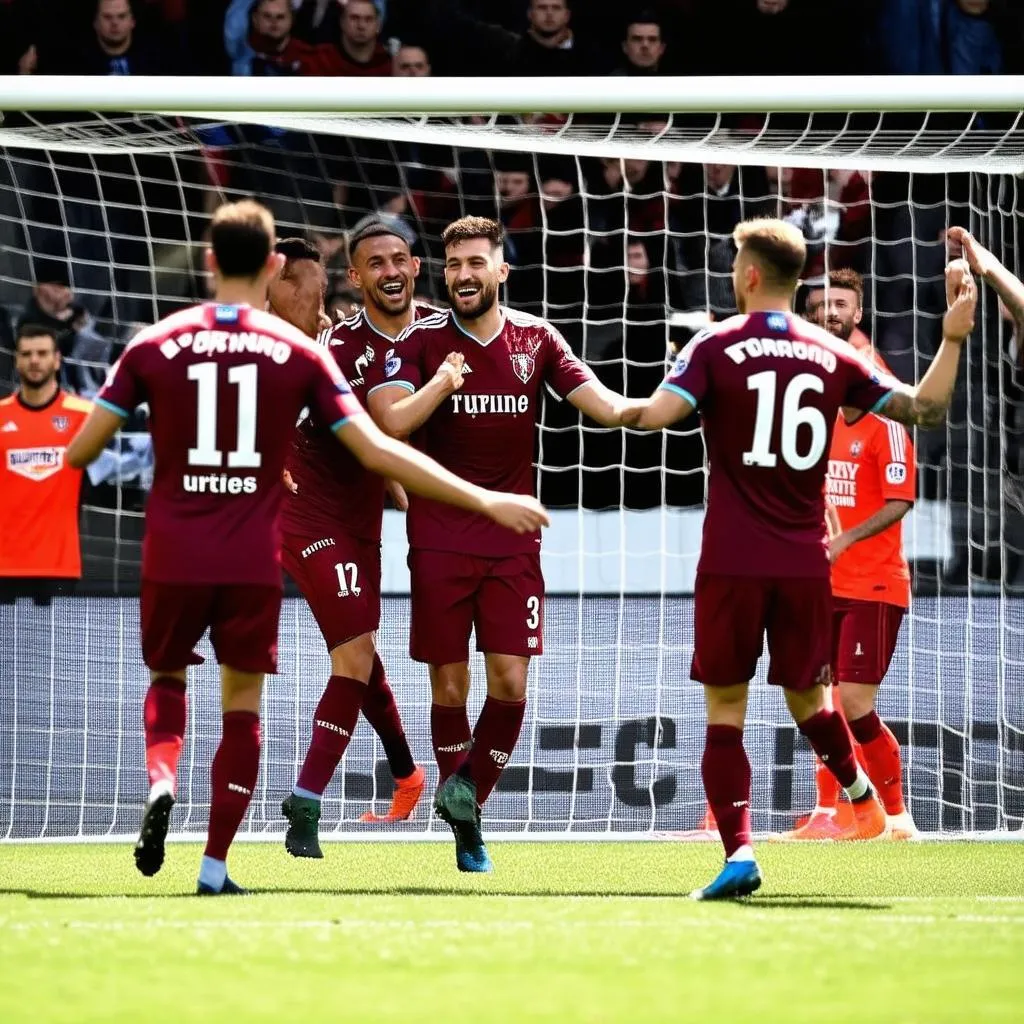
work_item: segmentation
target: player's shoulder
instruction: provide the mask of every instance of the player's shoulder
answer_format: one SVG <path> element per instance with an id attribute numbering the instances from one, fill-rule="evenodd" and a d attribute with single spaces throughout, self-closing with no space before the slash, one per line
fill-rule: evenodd
<path id="1" fill-rule="evenodd" d="M 93 402 L 72 393 L 66 392 L 62 392 L 61 405 L 65 411 L 87 415 L 93 408 Z"/>
<path id="2" fill-rule="evenodd" d="M 316 342 L 319 346 L 330 348 L 343 345 L 354 337 L 362 335 L 369 326 L 364 311 L 360 310 L 346 318 L 337 321 L 329 327 L 324 329 L 317 335 Z"/>
<path id="3" fill-rule="evenodd" d="M 412 339 L 421 341 L 430 336 L 430 332 L 438 331 L 451 327 L 451 309 L 441 309 L 429 315 L 416 319 L 403 330 L 395 340 L 399 343 L 406 342 Z"/>
<path id="4" fill-rule="evenodd" d="M 556 338 L 561 338 L 560 332 L 547 320 L 534 314 L 508 307 L 502 307 L 506 325 L 511 325 L 518 328 L 543 334 Z"/>
<path id="5" fill-rule="evenodd" d="M 0 408 L 9 407 L 17 405 L 17 393 L 12 393 L 12 394 L 2 398 L 0 398 Z"/>
<path id="6" fill-rule="evenodd" d="M 421 300 L 414 300 L 413 304 L 414 322 L 423 319 L 445 312 L 443 308 Z"/>

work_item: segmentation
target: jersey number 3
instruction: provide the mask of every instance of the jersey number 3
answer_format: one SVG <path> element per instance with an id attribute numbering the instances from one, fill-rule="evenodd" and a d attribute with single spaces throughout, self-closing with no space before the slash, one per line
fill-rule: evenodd
<path id="1" fill-rule="evenodd" d="M 778 455 L 770 449 L 774 430 L 777 383 L 777 371 L 764 371 L 750 376 L 747 380 L 747 389 L 758 392 L 752 448 L 743 454 L 743 465 L 771 468 L 776 466 L 780 454 L 784 464 L 793 470 L 804 471 L 818 463 L 824 453 L 828 435 L 828 426 L 821 411 L 813 407 L 800 405 L 801 398 L 809 391 L 824 393 L 824 382 L 813 374 L 797 374 L 788 384 L 783 395 L 780 423 Z M 810 444 L 808 450 L 802 454 L 797 451 L 797 432 L 802 425 L 810 430 Z"/>
<path id="2" fill-rule="evenodd" d="M 217 446 L 218 372 L 219 368 L 217 362 L 210 361 L 189 365 L 187 373 L 188 379 L 197 381 L 197 413 L 196 446 L 188 450 L 188 463 L 192 466 L 221 467 L 223 463 L 223 453 Z M 257 397 L 257 364 L 246 364 L 227 368 L 227 382 L 238 387 L 237 422 L 235 449 L 227 453 L 227 468 L 258 469 L 261 465 L 261 454 L 255 450 Z"/>

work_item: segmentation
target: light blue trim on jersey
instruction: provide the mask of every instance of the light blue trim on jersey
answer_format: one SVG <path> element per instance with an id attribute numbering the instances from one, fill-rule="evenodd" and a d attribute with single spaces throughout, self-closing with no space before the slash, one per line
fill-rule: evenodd
<path id="1" fill-rule="evenodd" d="M 96 404 L 121 417 L 126 419 L 130 416 L 129 412 L 103 398 L 97 398 L 93 399 Z"/>
<path id="2" fill-rule="evenodd" d="M 395 386 L 401 387 L 407 390 L 411 393 L 415 393 L 417 389 L 410 382 L 402 380 L 394 380 L 390 381 L 385 381 L 371 388 L 367 393 L 367 397 L 384 388 Z"/>
<path id="3" fill-rule="evenodd" d="M 681 397 L 692 405 L 695 410 L 698 406 L 698 403 L 694 396 L 687 390 L 677 385 L 667 382 L 663 382 L 659 387 L 676 394 Z"/>
<path id="4" fill-rule="evenodd" d="M 894 393 L 894 390 L 890 390 L 877 401 L 870 411 L 873 413 L 878 413 L 882 411 Z"/>
<path id="5" fill-rule="evenodd" d="M 351 420 L 351 416 L 345 416 L 340 419 L 334 423 L 330 426 L 330 430 L 332 433 L 338 430 Z"/>
<path id="6" fill-rule="evenodd" d="M 501 310 L 501 322 L 496 332 L 490 337 L 485 340 L 479 339 L 464 327 L 453 310 L 451 314 L 451 320 L 458 330 L 472 340 L 482 347 L 486 347 L 500 336 L 506 325 L 506 315 L 503 307 Z"/>

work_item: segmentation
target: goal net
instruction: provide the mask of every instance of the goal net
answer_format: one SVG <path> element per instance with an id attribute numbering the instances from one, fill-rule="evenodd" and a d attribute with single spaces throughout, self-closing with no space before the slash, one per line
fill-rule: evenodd
<path id="1" fill-rule="evenodd" d="M 466 105 L 487 103 L 497 87 L 436 106 L 434 116 L 365 113 L 417 105 L 367 101 L 362 113 L 327 115 L 322 95 L 282 110 L 294 90 L 245 98 L 188 90 L 189 103 L 153 99 L 129 114 L 105 113 L 131 101 L 84 81 L 79 97 L 65 78 L 49 109 L 8 116 L 0 134 L 0 379 L 13 383 L 12 326 L 33 303 L 66 322 L 64 383 L 89 396 L 137 328 L 208 295 L 200 260 L 210 212 L 222 201 L 252 194 L 273 208 L 281 234 L 313 238 L 329 266 L 331 309 L 347 313 L 358 300 L 345 281 L 345 233 L 371 211 L 394 217 L 424 260 L 418 292 L 431 301 L 444 299 L 439 231 L 468 212 L 500 217 L 514 268 L 505 301 L 551 320 L 607 384 L 632 396 L 648 395 L 662 378 L 670 352 L 709 320 L 732 313 L 730 230 L 743 217 L 771 213 L 798 223 L 809 243 L 809 281 L 838 266 L 858 269 L 867 282 L 864 330 L 899 377 L 912 380 L 924 370 L 940 339 L 947 226 L 964 224 L 1020 275 L 1024 141 L 1006 102 L 962 112 L 964 85 L 947 113 L 904 114 L 927 101 L 871 82 L 849 87 L 875 109 L 851 114 L 834 96 L 822 113 L 805 113 L 813 86 L 772 106 L 761 89 L 725 96 L 728 82 L 694 88 L 711 96 L 687 114 L 656 113 L 679 105 L 622 82 L 633 114 L 587 114 L 609 79 L 522 106 L 574 108 L 576 114 L 466 114 Z M 703 696 L 688 677 L 692 645 L 692 594 L 705 490 L 704 448 L 695 419 L 654 437 L 595 428 L 566 407 L 549 401 L 540 421 L 536 461 L 540 497 L 555 511 L 543 547 L 547 583 L 546 652 L 530 669 L 527 717 L 518 747 L 484 813 L 485 829 L 502 835 L 629 837 L 693 830 L 704 809 L 699 767 L 704 727 Z M 1024 343 L 986 286 L 947 426 L 916 437 L 920 499 L 904 525 L 916 594 L 880 698 L 880 711 L 903 745 L 908 807 L 926 834 L 1006 833 L 1020 829 L 1024 811 L 1024 499 L 1022 464 Z M 126 837 L 135 833 L 146 789 L 140 710 L 149 677 L 139 653 L 137 596 L 143 509 L 152 474 L 151 451 L 142 418 L 134 419 L 88 474 L 82 515 L 84 578 L 74 595 L 0 605 L 0 837 L 11 839 Z M 280 674 L 267 681 L 259 786 L 243 830 L 267 838 L 284 832 L 278 806 L 294 782 L 330 661 L 305 603 L 290 590 L 282 616 Z M 754 771 L 754 825 L 758 831 L 782 830 L 813 803 L 813 757 L 762 677 L 752 689 L 747 745 Z M 384 544 L 384 606 L 380 646 L 416 758 L 433 782 L 427 671 L 407 658 L 409 604 L 403 517 L 387 512 Z M 327 835 L 424 837 L 444 831 L 425 798 L 412 821 L 384 829 L 358 824 L 361 813 L 388 800 L 393 785 L 379 744 L 362 721 L 324 802 L 322 829 Z M 205 665 L 193 673 L 175 831 L 197 837 L 207 827 L 209 765 L 221 731 L 216 666 L 204 640 Z M 482 700 L 482 665 L 474 655 L 472 714 Z M 71 285 L 71 299 L 43 288 L 56 282 Z M 359 82 L 355 106 L 372 94 Z"/>

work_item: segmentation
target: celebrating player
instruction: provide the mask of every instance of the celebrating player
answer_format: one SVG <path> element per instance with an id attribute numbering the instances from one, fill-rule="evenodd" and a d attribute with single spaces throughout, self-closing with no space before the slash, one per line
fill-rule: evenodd
<path id="1" fill-rule="evenodd" d="M 971 270 L 994 288 L 1013 322 L 1019 349 L 1024 347 L 1024 284 L 1005 267 L 994 254 L 981 244 L 963 227 L 951 227 L 947 233 L 947 239 L 955 245 L 959 245 Z"/>
<path id="2" fill-rule="evenodd" d="M 850 736 L 839 714 L 826 708 L 823 684 L 829 681 L 832 602 L 824 528 L 824 487 L 831 434 L 841 405 L 875 411 L 903 423 L 932 427 L 942 423 L 955 385 L 960 350 L 973 325 L 977 289 L 964 264 L 949 267 L 946 274 L 956 281 L 956 296 L 943 319 L 944 342 L 918 387 L 907 387 L 871 368 L 846 345 L 789 312 L 807 250 L 800 232 L 782 221 L 766 219 L 740 223 L 735 232 L 734 287 L 739 315 L 698 335 L 685 348 L 659 390 L 649 399 L 628 403 L 622 422 L 648 430 L 666 427 L 700 407 L 710 467 L 709 492 L 695 593 L 695 652 L 690 676 L 704 685 L 708 719 L 702 769 L 705 791 L 725 848 L 726 866 L 710 885 L 693 893 L 697 900 L 749 895 L 762 884 L 751 844 L 750 810 L 751 776 L 743 741 L 747 694 L 767 632 L 770 683 L 782 686 L 791 715 L 820 758 L 830 767 L 854 805 L 850 837 L 870 838 L 883 832 L 886 815 L 856 758 Z"/>
<path id="3" fill-rule="evenodd" d="M 401 439 L 417 433 L 416 443 L 445 466 L 482 485 L 500 486 L 521 494 L 532 493 L 535 422 L 543 383 L 601 424 L 617 426 L 624 400 L 599 383 L 552 326 L 538 318 L 499 306 L 498 291 L 511 269 L 504 260 L 502 226 L 488 218 L 464 217 L 443 232 L 446 283 L 452 309 L 418 321 L 405 332 L 395 349 L 371 367 L 370 409 L 385 431 Z M 408 520 L 412 596 L 410 656 L 430 666 L 432 740 L 442 782 L 435 799 L 435 811 L 454 829 L 457 866 L 464 871 L 490 871 L 491 863 L 480 833 L 480 810 L 511 756 L 523 722 L 529 658 L 542 653 L 544 587 L 539 556 L 540 536 L 518 536 L 471 513 L 454 513 L 431 500 L 411 499 Z M 467 717 L 469 638 L 475 626 L 478 649 L 485 653 L 488 695 L 472 735 Z"/>
<path id="4" fill-rule="evenodd" d="M 284 567 L 308 601 L 331 655 L 331 675 L 314 714 L 311 741 L 293 791 L 281 807 L 289 822 L 284 844 L 295 857 L 322 857 L 318 836 L 321 798 L 349 743 L 360 709 L 380 738 L 397 786 L 389 812 L 379 817 L 368 811 L 362 821 L 405 821 L 415 808 L 424 787 L 425 772 L 414 763 L 394 697 L 374 642 L 380 619 L 381 533 L 386 483 L 338 446 L 330 431 L 309 416 L 300 425 L 286 464 L 293 492 L 285 501 L 282 518 Z M 370 221 L 349 239 L 350 278 L 363 292 L 365 307 L 321 336 L 356 396 L 364 404 L 366 367 L 377 359 L 377 348 L 389 343 L 424 309 L 411 301 L 420 261 L 411 255 L 407 242 L 381 221 Z M 270 285 L 270 311 L 315 336 L 327 280 L 317 249 L 302 239 L 285 239 L 275 247 L 288 260 L 279 278 Z"/>
<path id="5" fill-rule="evenodd" d="M 840 706 L 858 747 L 856 752 L 884 806 L 888 819 L 885 835 L 894 839 L 910 839 L 917 831 L 904 803 L 899 743 L 875 710 L 878 689 L 888 670 L 910 597 L 910 572 L 903 550 L 901 521 L 916 500 L 916 472 L 911 438 L 903 425 L 845 406 L 837 418 L 829 456 L 825 497 L 832 522 L 830 552 L 834 604 L 832 675 L 838 686 Z M 859 274 L 843 268 L 829 273 L 827 287 L 812 289 L 807 297 L 808 317 L 842 340 L 851 341 L 862 318 L 863 286 Z M 816 773 L 816 805 L 807 822 L 785 836 L 790 840 L 845 838 L 848 833 L 836 819 L 840 790 L 834 774 L 819 760 Z M 886 370 L 880 356 L 874 361 Z"/>
<path id="6" fill-rule="evenodd" d="M 531 533 L 546 519 L 542 508 L 530 497 L 489 494 L 379 433 L 353 397 L 336 365 L 299 331 L 264 311 L 269 283 L 285 259 L 271 250 L 275 224 L 268 211 L 253 201 L 220 207 L 213 219 L 207 265 L 216 282 L 215 301 L 174 314 L 135 337 L 112 370 L 91 414 L 68 448 L 67 463 L 80 468 L 95 459 L 129 413 L 142 400 L 149 403 L 155 455 L 154 485 L 147 508 L 142 572 L 141 629 L 143 656 L 152 676 L 144 707 L 147 769 L 151 783 L 134 860 L 141 873 L 154 875 L 162 864 L 185 726 L 185 668 L 201 661 L 192 649 L 208 627 L 221 670 L 224 733 L 212 766 L 210 824 L 196 892 L 204 895 L 245 891 L 227 877 L 226 854 L 249 804 L 257 776 L 260 744 L 259 705 L 264 673 L 275 671 L 281 591 L 279 512 L 285 493 L 281 478 L 298 414 L 307 405 L 366 466 L 436 500 L 450 501 L 491 517 L 513 531 Z"/>

